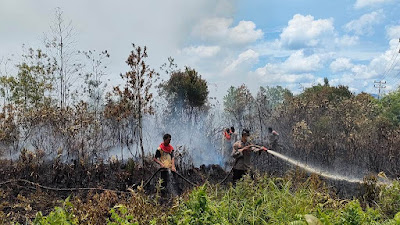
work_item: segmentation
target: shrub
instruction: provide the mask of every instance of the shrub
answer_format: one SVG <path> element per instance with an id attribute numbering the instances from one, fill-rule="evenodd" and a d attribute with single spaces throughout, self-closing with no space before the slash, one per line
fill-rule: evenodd
<path id="1" fill-rule="evenodd" d="M 389 216 L 389 218 L 392 218 L 396 213 L 400 211 L 400 185 L 399 181 L 393 181 L 393 183 L 392 184 L 382 188 L 382 189 L 379 195 L 378 205 L 379 205 L 381 209 L 384 214 Z"/>
<path id="2" fill-rule="evenodd" d="M 69 202 L 69 196 L 64 202 L 62 207 L 55 207 L 55 209 L 47 216 L 43 216 L 41 212 L 38 212 L 34 221 L 33 224 L 42 225 L 73 225 L 78 224 L 78 220 L 72 212 L 72 210 L 73 206 L 71 202 Z"/>

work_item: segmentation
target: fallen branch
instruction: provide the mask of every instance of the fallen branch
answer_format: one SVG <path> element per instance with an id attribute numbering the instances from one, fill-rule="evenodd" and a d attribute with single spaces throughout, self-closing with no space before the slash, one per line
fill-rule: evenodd
<path id="1" fill-rule="evenodd" d="M 57 188 L 45 186 L 38 183 L 32 182 L 28 180 L 22 179 L 13 179 L 0 183 L 0 187 L 1 186 L 11 183 L 16 183 L 20 182 L 31 185 L 37 187 L 36 189 L 39 188 L 47 190 L 56 191 L 72 191 L 91 190 L 110 191 L 110 192 L 123 193 L 128 194 L 131 192 L 116 190 L 101 188 Z"/>

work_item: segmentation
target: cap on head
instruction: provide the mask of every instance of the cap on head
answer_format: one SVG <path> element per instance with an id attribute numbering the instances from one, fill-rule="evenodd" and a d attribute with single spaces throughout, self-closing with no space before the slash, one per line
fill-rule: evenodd
<path id="1" fill-rule="evenodd" d="M 250 131 L 247 129 L 243 129 L 242 134 L 242 136 L 250 136 Z"/>

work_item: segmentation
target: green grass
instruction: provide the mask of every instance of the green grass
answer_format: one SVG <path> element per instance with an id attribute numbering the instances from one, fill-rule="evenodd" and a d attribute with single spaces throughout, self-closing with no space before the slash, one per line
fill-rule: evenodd
<path id="1" fill-rule="evenodd" d="M 197 225 L 212 224 L 288 224 L 294 225 L 299 224 L 311 225 L 326 224 L 331 225 L 386 224 L 400 224 L 399 203 L 400 195 L 399 182 L 395 181 L 392 185 L 381 188 L 377 198 L 371 206 L 366 202 L 361 202 L 356 199 L 349 200 L 333 198 L 329 193 L 329 189 L 325 187 L 311 178 L 301 183 L 295 183 L 290 179 L 262 177 L 257 177 L 253 180 L 246 176 L 242 181 L 238 182 L 236 186 L 223 187 L 206 183 L 176 200 L 174 206 L 159 206 L 147 196 L 143 196 L 142 204 L 146 207 L 172 207 L 169 211 L 160 211 L 159 216 L 139 221 L 134 219 L 142 217 L 146 211 L 131 210 L 135 203 L 125 205 L 117 204 L 108 211 L 108 224 L 189 224 Z M 85 224 L 79 222 L 75 223 L 76 219 L 71 213 L 71 203 L 67 201 L 62 208 L 58 207 L 47 216 L 38 214 L 34 224 L 54 224 L 46 221 L 57 221 L 70 220 L 62 224 Z"/>

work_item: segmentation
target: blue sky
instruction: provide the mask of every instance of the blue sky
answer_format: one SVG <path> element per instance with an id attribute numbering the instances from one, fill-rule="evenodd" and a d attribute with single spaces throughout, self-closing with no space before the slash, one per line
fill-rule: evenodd
<path id="1" fill-rule="evenodd" d="M 170 56 L 174 57 L 180 67 L 189 66 L 197 69 L 210 84 L 211 95 L 221 98 L 231 85 L 236 86 L 244 83 L 255 93 L 259 86 L 268 86 L 281 85 L 299 94 L 301 87 L 308 87 L 314 84 L 321 83 L 324 77 L 328 77 L 332 85 L 347 85 L 355 93 L 363 91 L 375 93 L 374 81 L 387 80 L 386 92 L 395 89 L 400 83 L 400 55 L 398 57 L 400 32 L 400 3 L 396 0 L 278 0 L 207 0 L 197 1 L 193 0 L 105 1 L 84 1 L 38 0 L 34 2 L 27 0 L 0 0 L 0 57 L 6 58 L 13 54 L 20 54 L 20 46 L 24 43 L 29 46 L 40 47 L 43 34 L 49 31 L 55 8 L 59 7 L 63 10 L 66 21 L 71 21 L 76 30 L 76 49 L 85 50 L 93 49 L 100 50 L 107 49 L 111 55 L 107 79 L 114 85 L 119 83 L 119 73 L 126 71 L 125 59 L 129 53 L 132 42 L 141 45 L 147 45 L 150 57 L 149 62 L 154 68 L 158 68 Z"/>

